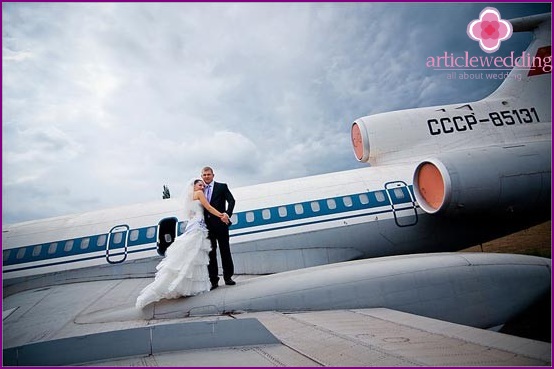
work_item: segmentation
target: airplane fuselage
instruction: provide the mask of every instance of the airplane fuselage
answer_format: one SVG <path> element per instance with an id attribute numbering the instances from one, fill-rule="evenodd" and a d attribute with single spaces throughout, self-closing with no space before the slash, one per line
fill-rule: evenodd
<path id="1" fill-rule="evenodd" d="M 407 164 L 353 170 L 233 189 L 237 203 L 230 230 L 233 257 L 237 274 L 267 274 L 344 261 L 400 254 L 459 250 L 538 223 L 548 219 L 548 211 L 505 215 L 494 218 L 472 217 L 445 218 L 427 214 L 420 209 L 414 197 L 412 179 L 415 164 Z M 169 243 L 184 230 L 185 223 L 180 209 L 182 201 L 178 199 L 168 199 L 149 204 L 144 204 L 7 226 L 3 230 L 3 281 L 6 291 L 24 289 L 67 281 L 141 277 L 152 275 L 160 258 L 156 250 Z"/>

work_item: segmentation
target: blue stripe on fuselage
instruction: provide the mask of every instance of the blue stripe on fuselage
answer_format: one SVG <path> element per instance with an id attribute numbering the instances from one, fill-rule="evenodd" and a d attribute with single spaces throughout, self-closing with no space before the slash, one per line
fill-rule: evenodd
<path id="1" fill-rule="evenodd" d="M 233 237 L 277 230 L 364 216 L 381 213 L 391 212 L 392 209 L 374 212 L 366 212 L 354 215 L 336 217 L 293 224 L 279 225 L 285 222 L 308 220 L 319 217 L 362 211 L 392 205 L 384 190 L 379 190 L 336 197 L 289 204 L 267 208 L 255 209 L 239 212 L 234 215 L 234 223 L 230 228 Z M 64 263 L 72 263 L 101 257 L 91 257 L 86 255 L 94 252 L 105 251 L 108 233 L 21 247 L 3 251 L 3 266 L 9 266 L 57 259 L 62 257 L 77 256 L 84 256 Z M 157 225 L 128 230 L 127 237 L 127 248 L 156 243 Z M 412 201 L 413 195 L 413 188 L 408 186 L 410 193 L 405 189 L 396 196 L 391 196 L 392 204 L 408 203 Z M 110 241 L 110 250 L 115 251 L 125 246 L 122 240 L 115 244 Z M 63 262 L 53 262 L 35 267 L 43 267 L 51 265 L 56 265 Z M 263 229 L 249 230 L 254 227 L 267 226 Z M 145 251 L 141 249 L 128 252 Z M 178 234 L 182 234 L 180 226 Z"/>

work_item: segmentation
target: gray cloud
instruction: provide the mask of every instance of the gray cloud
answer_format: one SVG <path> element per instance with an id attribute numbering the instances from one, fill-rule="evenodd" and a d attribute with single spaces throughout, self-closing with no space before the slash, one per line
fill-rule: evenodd
<path id="1" fill-rule="evenodd" d="M 479 50 L 464 32 L 468 21 L 477 17 L 484 4 L 280 3 L 8 3 L 3 5 L 3 221 L 7 223 L 161 199 L 162 185 L 167 183 L 174 194 L 178 193 L 184 181 L 199 174 L 201 166 L 213 165 L 217 178 L 233 187 L 362 167 L 353 158 L 349 140 L 350 123 L 359 116 L 390 110 L 476 100 L 491 92 L 498 85 L 487 81 L 454 82 L 425 67 L 425 57 L 446 51 Z M 496 4 L 504 18 L 546 12 L 550 4 Z M 510 48 L 523 50 L 529 39 L 514 35 Z"/>

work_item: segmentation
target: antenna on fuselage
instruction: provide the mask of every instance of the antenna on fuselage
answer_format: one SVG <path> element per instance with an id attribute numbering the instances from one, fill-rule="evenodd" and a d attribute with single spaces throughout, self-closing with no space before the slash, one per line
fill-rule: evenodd
<path id="1" fill-rule="evenodd" d="M 170 198 L 170 194 L 169 187 L 166 185 L 164 185 L 163 188 L 163 195 L 162 199 L 168 199 Z"/>

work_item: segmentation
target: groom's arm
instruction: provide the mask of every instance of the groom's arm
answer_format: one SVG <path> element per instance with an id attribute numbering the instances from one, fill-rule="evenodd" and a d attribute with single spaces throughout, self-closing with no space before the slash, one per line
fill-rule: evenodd
<path id="1" fill-rule="evenodd" d="M 227 203 L 227 205 L 225 213 L 227 213 L 230 218 L 232 216 L 235 204 L 235 200 L 232 194 L 228 188 L 226 184 L 225 185 L 225 190 L 224 192 L 225 196 L 225 200 Z"/>

